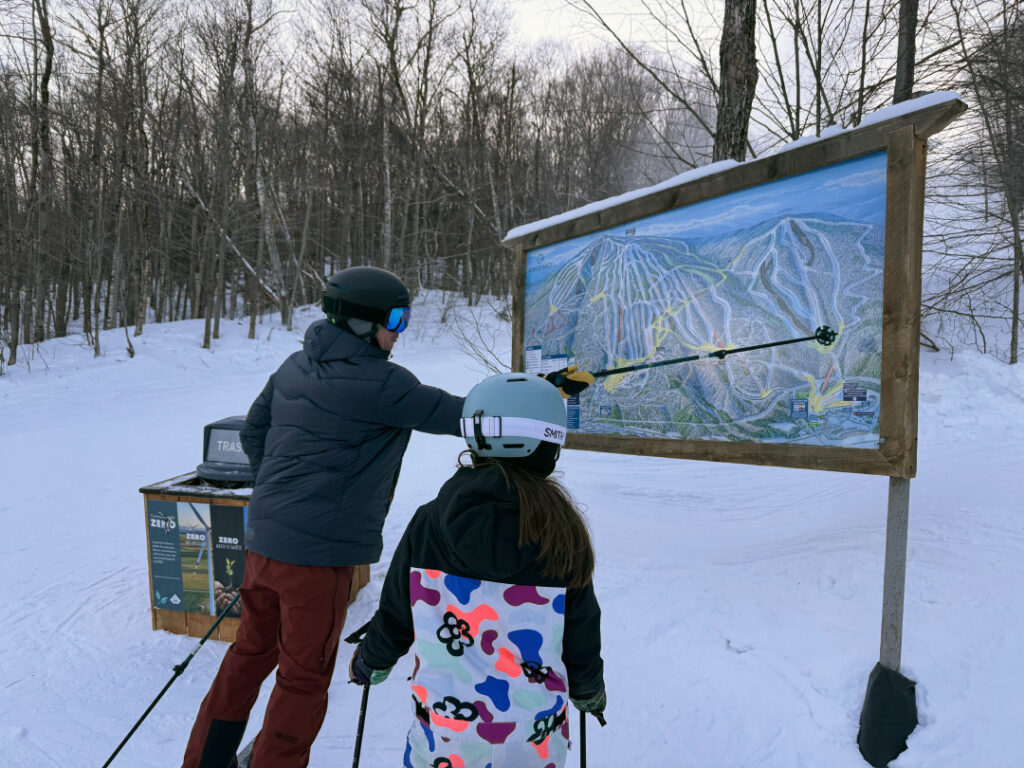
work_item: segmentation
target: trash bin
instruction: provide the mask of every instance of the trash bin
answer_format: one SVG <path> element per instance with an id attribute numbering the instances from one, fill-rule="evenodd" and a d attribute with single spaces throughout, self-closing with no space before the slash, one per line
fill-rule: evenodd
<path id="1" fill-rule="evenodd" d="M 239 483 L 216 483 L 192 472 L 140 488 L 145 505 L 152 620 L 153 629 L 200 637 L 208 631 L 219 613 L 233 598 L 244 577 L 245 531 L 251 487 L 233 487 Z M 238 603 L 210 637 L 233 642 L 239 623 L 242 603 Z M 369 565 L 360 565 L 355 568 L 349 596 L 350 604 L 369 579 Z"/>

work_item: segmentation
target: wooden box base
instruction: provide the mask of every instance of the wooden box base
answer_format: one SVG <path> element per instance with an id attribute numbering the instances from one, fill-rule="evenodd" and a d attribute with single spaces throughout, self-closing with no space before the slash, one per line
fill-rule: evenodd
<path id="1" fill-rule="evenodd" d="M 244 511 L 251 493 L 251 488 L 225 488 L 209 485 L 193 472 L 139 489 L 144 495 L 149 565 L 152 628 L 195 637 L 203 637 L 216 621 L 216 617 L 194 609 L 204 608 L 214 600 L 215 578 L 224 584 L 239 583 L 243 578 L 239 563 L 244 564 Z M 240 621 L 238 617 L 227 617 L 219 624 L 210 638 L 234 642 Z M 354 570 L 349 596 L 350 605 L 370 578 L 369 565 L 358 565 Z M 171 602 L 189 610 L 170 610 L 156 605 L 168 605 L 168 594 Z M 216 553 L 227 560 L 219 560 L 216 566 L 210 565 Z M 154 564 L 158 560 L 159 573 L 154 577 Z M 197 588 L 195 581 L 197 573 L 202 585 Z"/>

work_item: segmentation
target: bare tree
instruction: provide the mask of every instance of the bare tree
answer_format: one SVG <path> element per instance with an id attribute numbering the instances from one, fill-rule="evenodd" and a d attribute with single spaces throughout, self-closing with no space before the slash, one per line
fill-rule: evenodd
<path id="1" fill-rule="evenodd" d="M 750 115 L 758 76 L 755 39 L 756 0 L 726 0 L 719 52 L 719 68 L 721 79 L 713 154 L 713 160 L 733 159 L 739 161 L 745 160 Z"/>
<path id="2" fill-rule="evenodd" d="M 950 150 L 949 174 L 936 183 L 944 203 L 941 228 L 933 237 L 932 249 L 937 251 L 931 276 L 932 284 L 924 309 L 946 344 L 970 343 L 987 352 L 1004 353 L 998 336 L 1008 330 L 1007 357 L 1011 365 L 1020 359 L 1021 289 L 1024 277 L 1021 219 L 1024 209 L 1024 66 L 1024 21 L 1019 4 L 1003 2 L 956 4 L 953 35 L 960 47 L 959 72 L 976 105 L 970 128 L 960 133 L 958 144 Z"/>
<path id="3" fill-rule="evenodd" d="M 916 56 L 916 44 L 918 13 L 918 0 L 900 0 L 898 46 L 896 66 L 896 73 L 893 102 L 898 103 L 911 98 L 913 91 Z"/>
<path id="4" fill-rule="evenodd" d="M 530 50 L 510 43 L 507 8 L 495 0 L 318 0 L 316 16 L 293 28 L 271 0 L 189 3 L 148 0 L 32 0 L 4 6 L 0 39 L 0 341 L 5 359 L 16 365 L 18 345 L 81 330 L 99 355 L 102 329 L 118 326 L 141 333 L 148 319 L 204 318 L 204 345 L 219 336 L 221 318 L 246 312 L 251 336 L 261 315 L 276 311 L 286 323 L 296 305 L 318 299 L 324 276 L 353 263 L 387 264 L 416 288 L 442 288 L 475 304 L 486 294 L 508 294 L 511 262 L 500 243 L 505 230 L 724 157 L 740 158 L 834 123 L 852 125 L 892 96 L 899 68 L 897 0 L 762 0 L 755 2 L 645 2 L 647 39 L 610 38 L 609 46 L 579 54 L 562 45 Z M 952 133 L 933 145 L 929 204 L 945 218 L 930 231 L 929 326 L 944 344 L 955 321 L 1001 355 L 992 328 L 1010 324 L 1012 359 L 1017 360 L 1020 277 L 1019 82 L 1018 10 L 1007 0 L 919 0 L 914 62 L 915 87 L 964 87 L 979 101 L 977 131 Z M 594 11 L 586 0 L 571 0 L 584 13 Z"/>

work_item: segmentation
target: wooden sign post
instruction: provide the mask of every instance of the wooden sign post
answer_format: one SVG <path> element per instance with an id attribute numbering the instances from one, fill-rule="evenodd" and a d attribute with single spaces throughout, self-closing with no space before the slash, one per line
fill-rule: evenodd
<path id="1" fill-rule="evenodd" d="M 916 474 L 923 219 L 927 140 L 967 109 L 956 93 L 934 94 L 880 110 L 855 129 L 840 131 L 743 164 L 721 163 L 655 186 L 510 231 L 504 243 L 514 251 L 512 370 L 544 372 L 573 363 L 590 372 L 636 366 L 644 370 L 603 378 L 569 403 L 569 448 L 631 454 L 875 474 L 890 478 L 879 668 L 900 674 L 910 481 Z M 813 335 L 820 325 L 838 331 L 834 346 L 810 342 L 737 354 L 716 362 L 657 367 L 641 364 Z M 877 718 L 870 713 L 871 682 L 859 740 L 863 754 Z"/>

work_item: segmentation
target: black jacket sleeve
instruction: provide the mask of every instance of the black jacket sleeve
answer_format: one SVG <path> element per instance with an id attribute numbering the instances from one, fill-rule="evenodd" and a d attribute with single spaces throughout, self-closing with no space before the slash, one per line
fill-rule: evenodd
<path id="1" fill-rule="evenodd" d="M 275 373 L 269 379 L 263 390 L 250 407 L 243 427 L 240 432 L 240 440 L 254 474 L 258 475 L 264 454 L 266 436 L 271 424 L 271 404 L 273 396 Z"/>
<path id="2" fill-rule="evenodd" d="M 409 580 L 412 532 L 418 516 L 414 515 L 406 529 L 395 551 L 384 582 L 378 609 L 370 621 L 368 630 L 360 646 L 363 659 L 371 669 L 388 669 L 407 653 L 414 640 L 414 627 L 410 599 Z"/>
<path id="3" fill-rule="evenodd" d="M 566 610 L 563 643 L 563 660 L 568 674 L 569 694 L 572 698 L 583 699 L 596 695 L 604 688 L 603 671 L 603 661 L 600 654 L 601 648 L 600 625 L 601 611 L 591 582 L 579 590 L 568 589 L 566 596 Z"/>
<path id="4" fill-rule="evenodd" d="M 460 436 L 460 422 L 464 398 L 452 395 L 441 389 L 420 383 L 412 373 L 400 366 L 395 365 L 381 389 L 378 407 L 378 416 L 382 422 L 390 426 L 413 429 L 428 433 Z"/>

